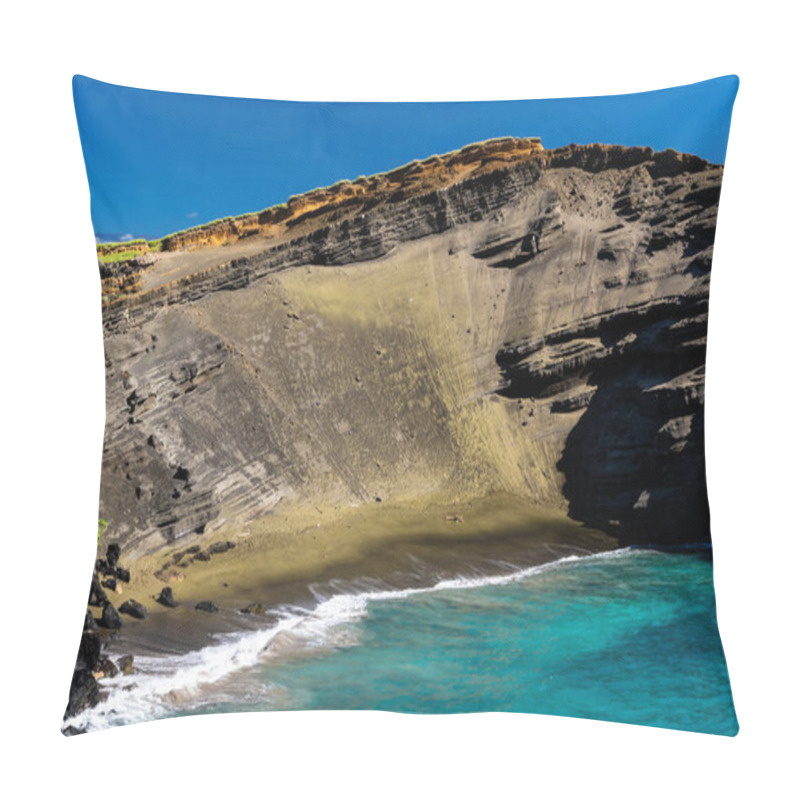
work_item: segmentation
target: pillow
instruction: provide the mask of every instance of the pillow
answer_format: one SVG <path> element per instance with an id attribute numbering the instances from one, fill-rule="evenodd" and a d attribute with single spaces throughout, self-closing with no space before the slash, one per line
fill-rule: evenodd
<path id="1" fill-rule="evenodd" d="M 294 103 L 143 91 L 74 76 L 75 107 L 90 188 L 100 276 L 106 367 L 106 413 L 96 557 L 62 732 L 68 735 L 157 718 L 238 710 L 375 709 L 421 713 L 512 711 L 589 718 L 725 735 L 738 731 L 715 609 L 704 452 L 704 378 L 710 271 L 727 136 L 738 80 L 735 76 L 635 95 L 532 101 L 435 103 Z"/>

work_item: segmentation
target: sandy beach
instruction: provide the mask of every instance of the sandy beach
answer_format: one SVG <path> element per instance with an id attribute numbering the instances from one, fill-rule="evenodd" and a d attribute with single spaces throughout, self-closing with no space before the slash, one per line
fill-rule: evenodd
<path id="1" fill-rule="evenodd" d="M 568 555 L 610 550 L 617 546 L 617 540 L 569 519 L 564 512 L 538 507 L 525 498 L 501 494 L 470 500 L 420 499 L 410 502 L 384 502 L 356 507 L 326 509 L 288 503 L 241 529 L 224 528 L 213 538 L 202 537 L 203 550 L 217 542 L 233 542 L 236 547 L 202 562 L 180 555 L 197 542 L 185 537 L 171 549 L 128 563 L 133 575 L 115 604 L 132 597 L 147 606 L 148 618 L 142 621 L 125 616 L 122 630 L 112 647 L 115 652 L 181 652 L 205 645 L 210 634 L 264 625 L 263 615 L 241 613 L 249 604 L 260 604 L 267 611 L 286 604 L 309 605 L 335 588 L 375 586 L 402 588 L 431 585 L 446 577 L 496 573 L 553 561 Z M 170 586 L 179 607 L 172 610 L 154 601 L 164 586 Z M 212 601 L 220 610 L 212 615 L 194 609 L 196 602 Z"/>

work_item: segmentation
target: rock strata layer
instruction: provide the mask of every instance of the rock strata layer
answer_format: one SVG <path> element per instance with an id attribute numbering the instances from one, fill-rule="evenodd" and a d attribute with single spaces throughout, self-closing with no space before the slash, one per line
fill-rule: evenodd
<path id="1" fill-rule="evenodd" d="M 543 151 L 535 140 L 510 140 L 473 146 L 366 179 L 307 194 L 251 224 L 228 225 L 224 236 L 211 225 L 171 238 L 164 251 L 139 262 L 135 289 L 107 298 L 104 306 L 107 406 L 100 513 L 127 552 L 153 550 L 255 519 L 284 499 L 335 506 L 406 498 L 424 493 L 467 496 L 499 491 L 523 494 L 629 542 L 668 544 L 708 539 L 703 443 L 703 391 L 709 280 L 722 168 L 674 151 L 594 145 Z"/>

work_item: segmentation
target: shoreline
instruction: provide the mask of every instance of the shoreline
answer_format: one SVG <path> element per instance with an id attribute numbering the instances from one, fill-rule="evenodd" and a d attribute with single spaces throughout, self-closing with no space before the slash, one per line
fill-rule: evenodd
<path id="1" fill-rule="evenodd" d="M 635 548 L 622 547 L 611 550 L 563 557 L 532 567 L 506 570 L 504 574 L 487 574 L 441 581 L 420 588 L 390 589 L 373 585 L 366 587 L 333 587 L 337 590 L 327 598 L 319 597 L 313 608 L 285 607 L 273 618 L 249 630 L 239 628 L 236 636 L 217 636 L 200 650 L 173 656 L 165 654 L 160 658 L 142 659 L 142 667 L 137 676 L 112 678 L 105 686 L 105 695 L 97 705 L 69 720 L 64 732 L 70 735 L 155 719 L 228 711 L 258 710 L 264 711 L 339 707 L 330 698 L 313 700 L 313 692 L 328 692 L 331 685 L 315 665 L 300 667 L 299 694 L 292 693 L 294 665 L 328 656 L 337 659 L 341 650 L 353 651 L 348 657 L 363 661 L 382 639 L 369 633 L 364 640 L 350 627 L 371 616 L 367 608 L 373 603 L 383 604 L 371 624 L 383 625 L 397 613 L 401 619 L 390 623 L 389 634 L 383 645 L 397 648 L 399 636 L 413 654 L 420 646 L 439 654 L 439 637 L 451 643 L 441 652 L 453 654 L 473 635 L 482 636 L 486 629 L 494 631 L 495 622 L 505 619 L 509 599 L 505 589 L 501 589 L 498 600 L 487 600 L 487 595 L 462 603 L 463 592 L 513 584 L 531 577 L 554 573 L 556 582 L 566 580 L 567 594 L 562 597 L 567 603 L 567 632 L 573 628 L 566 640 L 578 645 L 578 654 L 594 653 L 594 648 L 574 626 L 586 613 L 580 589 L 576 606 L 574 581 L 582 574 L 572 572 L 572 567 L 594 563 L 595 577 L 584 575 L 583 585 L 606 594 L 612 614 L 622 612 L 616 619 L 617 642 L 605 658 L 606 667 L 615 675 L 620 656 L 614 654 L 614 647 L 627 646 L 630 589 L 624 581 L 630 580 L 630 558 L 636 556 Z M 526 641 L 525 636 L 540 629 L 537 614 L 544 611 L 543 624 L 556 624 L 562 613 L 560 601 L 554 607 L 546 595 L 554 589 L 546 577 L 543 584 L 529 585 L 511 596 L 527 610 L 519 615 L 504 635 L 511 636 L 511 642 Z M 639 576 L 639 591 L 655 592 L 657 603 L 645 602 L 641 608 L 654 618 L 642 627 L 643 635 L 659 637 L 663 618 L 658 608 L 673 584 L 662 576 L 662 565 L 656 577 Z M 440 700 L 444 705 L 429 713 L 461 713 L 484 709 L 447 705 L 456 701 L 456 695 L 449 695 L 447 672 L 439 672 L 432 680 L 439 681 L 445 694 Z M 617 562 L 621 557 L 623 588 L 616 595 L 607 575 L 599 580 L 596 571 L 610 569 L 599 565 Z M 626 709 L 612 703 L 611 715 L 577 713 L 581 707 L 576 705 L 567 715 L 626 722 Z M 680 724 L 662 723 L 648 717 L 637 723 L 663 727 L 716 733 L 721 731 L 699 728 L 691 721 Z M 445 592 L 444 601 L 424 600 L 422 606 L 393 606 L 415 596 L 435 594 Z M 545 696 L 540 696 L 543 706 L 498 709 L 551 714 Z M 721 682 L 708 702 L 715 703 L 718 715 L 724 687 Z M 381 706 L 382 710 L 415 713 L 418 709 L 401 705 L 395 707 Z M 357 690 L 350 671 L 332 674 L 346 674 L 350 693 Z M 539 644 L 527 652 L 538 657 L 547 652 Z M 673 574 L 674 556 L 667 568 L 666 576 Z M 710 572 L 698 585 L 710 585 Z M 413 680 L 416 672 L 413 668 L 403 680 Z M 454 665 L 458 670 L 463 665 L 456 654 Z M 362 700 L 346 708 L 374 707 L 359 704 Z M 555 643 L 561 639 L 550 636 L 543 641 Z M 396 609 L 387 617 L 386 603 Z M 695 614 L 692 603 L 683 610 Z M 652 559 L 653 555 L 640 551 L 642 557 Z M 529 628 L 529 615 L 533 615 L 534 626 Z M 706 639 L 708 631 L 694 633 Z M 362 643 L 367 656 L 358 653 Z M 660 714 L 657 703 L 651 714 Z M 474 613 L 484 615 L 475 622 Z M 458 594 L 445 597 L 452 590 Z"/>
<path id="2" fill-rule="evenodd" d="M 418 588 L 448 579 L 534 567 L 570 555 L 584 555 L 618 548 L 618 540 L 568 518 L 563 511 L 540 507 L 520 495 L 494 494 L 465 501 L 448 502 L 440 498 L 325 509 L 316 506 L 286 505 L 236 531 L 227 526 L 202 543 L 203 550 L 216 543 L 231 542 L 235 547 L 206 561 L 192 561 L 193 555 L 172 560 L 195 543 L 186 538 L 169 550 L 130 561 L 131 578 L 122 595 L 111 596 L 115 603 L 132 597 L 146 607 L 149 615 L 143 621 L 125 617 L 123 629 L 111 641 L 110 650 L 122 653 L 186 652 L 208 644 L 210 634 L 232 632 L 263 624 L 264 614 L 242 614 L 241 610 L 254 603 L 267 612 L 288 604 L 309 607 L 323 597 L 350 585 L 356 588 L 372 585 L 390 589 Z M 168 585 L 179 607 L 169 608 L 159 605 L 154 598 Z M 197 611 L 195 604 L 208 600 L 220 609 L 216 614 Z"/>
<path id="3" fill-rule="evenodd" d="M 144 620 L 123 615 L 119 631 L 98 630 L 103 658 L 119 662 L 122 657 L 132 657 L 134 678 L 96 675 L 98 700 L 61 723 L 66 735 L 97 729 L 96 716 L 112 719 L 132 702 L 170 704 L 222 681 L 234 680 L 230 673 L 268 648 L 275 659 L 294 651 L 294 626 L 319 618 L 315 625 L 337 622 L 340 605 L 374 598 L 407 596 L 460 584 L 502 583 L 528 571 L 620 549 L 617 540 L 569 519 L 563 511 L 536 506 L 529 499 L 514 495 L 496 494 L 461 502 L 430 498 L 335 509 L 289 505 L 235 533 L 222 529 L 202 543 L 205 548 L 236 538 L 236 545 L 205 560 L 189 563 L 177 558 L 171 583 L 158 578 L 156 573 L 172 562 L 168 553 L 184 553 L 187 545 L 136 560 L 121 554 L 132 577 L 119 594 L 108 593 L 114 607 L 133 599 L 148 609 Z M 154 600 L 165 586 L 172 588 L 177 607 L 164 607 Z M 194 607 L 200 601 L 210 601 L 218 609 L 212 614 Z M 88 608 L 93 617 L 98 608 Z"/>
<path id="4" fill-rule="evenodd" d="M 565 556 L 527 567 L 515 567 L 507 562 L 503 571 L 440 580 L 415 587 L 394 588 L 376 585 L 337 585 L 328 597 L 319 597 L 311 607 L 284 606 L 255 626 L 237 626 L 234 635 L 216 635 L 196 650 L 145 657 L 139 662 L 144 667 L 133 671 L 139 675 L 119 674 L 106 681 L 99 702 L 67 720 L 61 730 L 72 735 L 129 723 L 179 715 L 202 714 L 205 706 L 239 685 L 238 672 L 249 672 L 265 659 L 276 669 L 337 650 L 344 644 L 334 633 L 337 627 L 365 615 L 369 604 L 400 601 L 421 595 L 501 586 L 582 562 L 616 557 L 630 553 L 630 548 L 624 548 Z M 143 706 L 149 710 L 141 717 Z"/>

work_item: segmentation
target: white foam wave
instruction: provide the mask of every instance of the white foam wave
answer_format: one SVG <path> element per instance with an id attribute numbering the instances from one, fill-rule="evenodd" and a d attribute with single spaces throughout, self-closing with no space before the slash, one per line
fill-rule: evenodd
<path id="1" fill-rule="evenodd" d="M 444 579 L 431 586 L 355 592 L 342 591 L 327 597 L 318 591 L 318 603 L 312 610 L 288 605 L 277 610 L 279 620 L 268 628 L 219 636 L 217 643 L 178 656 L 156 657 L 136 657 L 137 674 L 104 680 L 102 686 L 109 696 L 95 707 L 65 721 L 65 725 L 91 730 L 154 719 L 183 711 L 199 710 L 209 695 L 208 687 L 213 686 L 215 702 L 224 695 L 224 683 L 237 673 L 264 661 L 284 642 L 293 648 L 353 645 L 353 640 L 333 635 L 344 626 L 367 615 L 369 603 L 404 599 L 413 595 L 508 584 L 573 563 L 637 554 L 635 550 L 625 548 L 586 556 L 569 555 L 548 563 L 498 574 Z"/>

